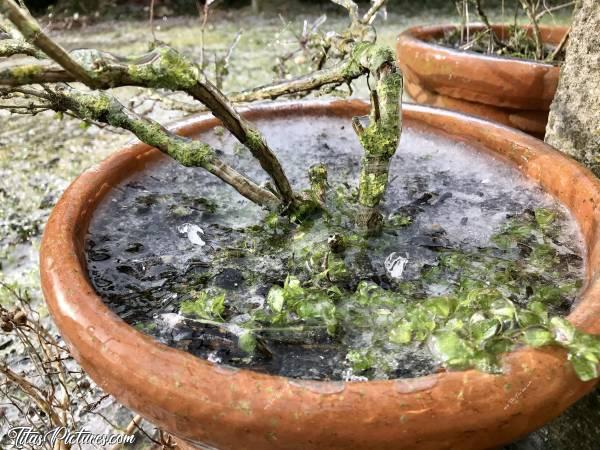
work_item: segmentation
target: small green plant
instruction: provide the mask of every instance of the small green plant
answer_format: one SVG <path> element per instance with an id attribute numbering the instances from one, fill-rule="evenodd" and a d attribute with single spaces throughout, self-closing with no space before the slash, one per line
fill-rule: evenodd
<path id="1" fill-rule="evenodd" d="M 195 298 L 191 300 L 187 300 L 181 303 L 180 308 L 181 314 L 198 318 L 210 320 L 223 320 L 222 316 L 225 309 L 225 293 L 221 293 L 214 295 L 210 295 L 208 292 L 204 291 L 197 294 Z"/>
<path id="2" fill-rule="evenodd" d="M 500 355 L 524 345 L 539 347 L 552 345 L 565 348 L 575 371 L 582 380 L 597 378 L 600 359 L 600 338 L 575 329 L 567 320 L 553 314 L 575 297 L 581 285 L 553 242 L 560 226 L 556 211 L 540 208 L 511 218 L 492 238 L 497 247 L 475 252 L 440 248 L 436 264 L 423 268 L 420 278 L 403 281 L 385 289 L 371 281 L 362 280 L 353 288 L 350 280 L 342 275 L 348 271 L 345 255 L 364 250 L 362 239 L 353 240 L 338 223 L 343 223 L 344 213 L 352 214 L 351 204 L 345 201 L 343 213 L 332 206 L 326 215 L 309 218 L 300 225 L 288 224 L 282 229 L 269 223 L 273 218 L 267 216 L 262 234 L 263 244 L 254 242 L 259 256 L 272 254 L 267 230 L 274 234 L 281 233 L 296 245 L 292 248 L 295 262 L 282 285 L 273 285 L 266 296 L 265 304 L 251 310 L 245 322 L 235 322 L 244 330 L 239 337 L 239 347 L 250 355 L 256 351 L 258 342 L 269 342 L 271 332 L 313 333 L 321 328 L 336 343 L 347 348 L 346 363 L 356 375 L 379 378 L 390 376 L 396 368 L 395 354 L 408 347 L 427 349 L 441 365 L 451 370 L 473 368 L 492 373 L 501 373 Z M 194 312 L 197 316 L 209 319 L 223 315 L 222 296 L 213 302 L 210 296 L 200 296 L 200 300 L 182 306 L 182 312 Z M 445 294 L 432 296 L 427 294 L 429 285 L 445 286 Z M 403 221 L 398 227 L 410 226 Z"/>

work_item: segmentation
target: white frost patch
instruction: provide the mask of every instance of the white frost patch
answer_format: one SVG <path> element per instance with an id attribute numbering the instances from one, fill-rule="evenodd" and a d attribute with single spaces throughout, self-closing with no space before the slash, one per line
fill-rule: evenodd
<path id="1" fill-rule="evenodd" d="M 159 316 L 159 319 L 163 322 L 166 327 L 166 328 L 171 329 L 175 328 L 183 319 L 184 318 L 180 315 L 176 313 L 164 313 Z"/>
<path id="2" fill-rule="evenodd" d="M 400 256 L 397 252 L 393 252 L 389 255 L 388 255 L 384 263 L 385 268 L 391 277 L 396 279 L 400 279 L 408 262 L 408 254 L 405 256 Z"/>
<path id="3" fill-rule="evenodd" d="M 216 351 L 212 352 L 210 352 L 207 357 L 207 359 L 208 361 L 213 363 L 218 364 L 222 362 L 222 359 L 218 356 Z"/>
<path id="4" fill-rule="evenodd" d="M 183 234 L 187 234 L 188 239 L 195 245 L 202 247 L 207 243 L 202 239 L 201 235 L 204 235 L 204 230 L 197 225 L 193 224 L 185 223 L 177 228 L 178 232 Z"/>
<path id="5" fill-rule="evenodd" d="M 364 382 L 368 381 L 368 377 L 354 375 L 353 372 L 352 368 L 347 368 L 349 369 L 345 369 L 342 373 L 342 377 L 343 381 L 358 382 Z"/>

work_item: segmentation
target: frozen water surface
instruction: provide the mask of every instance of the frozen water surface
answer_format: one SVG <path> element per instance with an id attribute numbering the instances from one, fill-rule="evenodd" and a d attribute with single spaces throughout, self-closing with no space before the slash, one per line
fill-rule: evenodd
<path id="1" fill-rule="evenodd" d="M 247 319 L 250 310 L 263 306 L 270 285 L 282 283 L 287 274 L 286 261 L 277 257 L 260 259 L 231 257 L 232 264 L 225 268 L 214 258 L 221 258 L 223 248 L 235 256 L 244 228 L 257 223 L 267 214 L 202 169 L 186 168 L 169 159 L 127 181 L 112 191 L 98 208 L 90 226 L 87 247 L 88 269 L 95 288 L 113 310 L 129 323 L 137 325 L 164 342 L 215 362 L 244 366 L 300 378 L 361 380 L 344 363 L 345 350 L 325 335 L 316 332 L 307 337 L 288 336 L 280 341 L 273 335 L 272 347 L 275 357 L 270 361 L 249 362 L 237 348 L 235 325 Z M 578 277 L 583 273 L 581 237 L 567 210 L 508 165 L 468 146 L 428 132 L 405 128 L 399 149 L 392 162 L 390 182 L 384 207 L 386 216 L 401 213 L 413 217 L 413 223 L 377 241 L 370 261 L 386 289 L 392 281 L 416 279 L 426 265 L 434 263 L 437 248 L 456 248 L 476 252 L 491 246 L 490 238 L 511 217 L 542 206 L 561 211 L 561 233 L 557 241 L 562 253 L 569 254 Z M 328 167 L 330 184 L 335 187 L 344 182 L 353 187 L 357 181 L 362 151 L 348 119 L 311 116 L 255 122 L 280 158 L 295 189 L 308 188 L 307 168 L 314 163 L 323 163 Z M 221 330 L 191 321 L 178 314 L 180 304 L 192 289 L 200 290 L 208 285 L 227 290 L 229 300 L 242 304 L 227 330 Z M 259 183 L 267 181 L 249 152 L 220 128 L 201 137 L 220 151 L 221 157 Z M 396 377 L 422 375 L 436 369 L 431 355 L 415 345 L 409 346 L 396 356 Z M 442 284 L 427 286 L 428 295 L 442 295 L 447 288 Z M 357 345 L 369 336 L 360 335 L 349 338 Z M 562 314 L 569 309 L 563 305 Z"/>

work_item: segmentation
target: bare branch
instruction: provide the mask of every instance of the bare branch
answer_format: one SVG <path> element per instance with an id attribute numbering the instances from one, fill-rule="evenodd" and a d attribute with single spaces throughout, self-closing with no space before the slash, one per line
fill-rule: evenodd
<path id="1" fill-rule="evenodd" d="M 520 0 L 521 5 L 526 12 L 529 19 L 532 27 L 534 40 L 536 48 L 536 58 L 540 60 L 543 58 L 543 44 L 540 31 L 535 12 L 536 8 L 532 0 Z"/>
<path id="2" fill-rule="evenodd" d="M 332 2 L 341 6 L 345 8 L 348 12 L 353 23 L 354 22 L 358 22 L 359 18 L 358 13 L 358 5 L 352 0 L 332 0 Z"/>
<path id="3" fill-rule="evenodd" d="M 361 20 L 362 24 L 370 24 L 374 21 L 376 17 L 378 12 L 385 6 L 386 0 L 375 0 L 370 8 L 363 16 Z"/>
<path id="4" fill-rule="evenodd" d="M 26 379 L 14 372 L 7 366 L 3 363 L 0 363 L 0 373 L 4 375 L 8 381 L 15 385 L 32 400 L 34 401 L 37 406 L 49 416 L 54 426 L 65 426 L 61 418 L 51 405 L 44 397 L 37 386 L 31 383 Z"/>
<path id="5" fill-rule="evenodd" d="M 539 21 L 543 16 L 547 14 L 551 14 L 556 11 L 562 9 L 570 7 L 576 5 L 576 1 L 570 1 L 563 4 L 557 5 L 552 7 L 548 7 L 544 5 L 544 9 L 535 16 L 537 21 Z"/>
<path id="6" fill-rule="evenodd" d="M 559 43 L 548 57 L 546 61 L 554 61 L 556 58 L 565 47 L 569 39 L 571 31 L 571 27 L 569 27 L 569 28 Z"/>

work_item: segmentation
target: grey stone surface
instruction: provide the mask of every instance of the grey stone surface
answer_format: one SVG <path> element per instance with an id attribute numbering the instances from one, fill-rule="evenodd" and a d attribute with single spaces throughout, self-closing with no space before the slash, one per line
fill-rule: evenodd
<path id="1" fill-rule="evenodd" d="M 600 6 L 600 0 L 580 0 L 580 5 L 574 16 L 570 37 L 566 51 L 566 60 L 561 70 L 561 74 L 557 93 L 552 104 L 546 132 L 546 141 L 558 149 L 572 156 L 590 168 L 596 175 L 600 175 Z"/>

